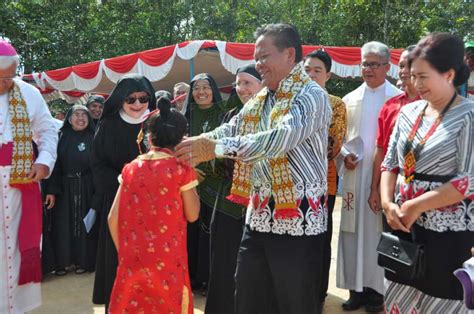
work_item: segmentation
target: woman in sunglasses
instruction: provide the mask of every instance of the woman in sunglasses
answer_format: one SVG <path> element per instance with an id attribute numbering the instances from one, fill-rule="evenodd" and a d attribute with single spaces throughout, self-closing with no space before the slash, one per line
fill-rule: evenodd
<path id="1" fill-rule="evenodd" d="M 124 165 L 130 162 L 141 153 L 136 141 L 143 121 L 149 112 L 155 109 L 156 103 L 155 92 L 149 80 L 144 76 L 137 74 L 128 74 L 121 78 L 104 105 L 104 110 L 93 143 L 91 155 L 91 160 L 95 192 L 93 199 L 92 208 L 98 212 L 99 234 L 95 280 L 94 285 L 93 300 L 94 304 L 105 304 L 107 309 L 117 269 L 117 253 L 110 235 L 107 220 L 108 214 L 119 185 L 118 177 Z"/>

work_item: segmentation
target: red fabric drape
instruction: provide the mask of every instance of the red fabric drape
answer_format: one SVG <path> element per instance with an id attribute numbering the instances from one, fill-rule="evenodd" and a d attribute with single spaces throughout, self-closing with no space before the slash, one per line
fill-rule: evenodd
<path id="1" fill-rule="evenodd" d="M 304 56 L 308 54 L 313 51 L 318 50 L 322 47 L 321 46 L 305 45 L 303 45 L 302 52 L 303 52 L 303 56 Z"/>
<path id="2" fill-rule="evenodd" d="M 358 47 L 324 47 L 325 51 L 329 54 L 334 61 L 340 63 L 348 65 L 356 65 L 360 64 L 361 60 L 361 49 Z"/>
<path id="3" fill-rule="evenodd" d="M 232 43 L 228 42 L 226 45 L 226 51 L 224 51 L 233 57 L 242 60 L 250 60 L 254 59 L 254 44 L 244 43 Z"/>
<path id="4" fill-rule="evenodd" d="M 69 76 L 72 72 L 72 67 L 67 67 L 69 68 L 64 68 L 60 69 L 47 71 L 46 74 L 52 79 L 56 81 L 62 81 L 68 78 Z"/>
<path id="5" fill-rule="evenodd" d="M 82 78 L 87 79 L 92 79 L 97 76 L 100 66 L 100 62 L 98 61 L 94 61 L 96 62 L 85 63 L 87 64 L 77 65 L 72 67 L 72 71 L 77 75 Z"/>
<path id="6" fill-rule="evenodd" d="M 391 54 L 391 58 L 390 62 L 393 64 L 394 64 L 398 65 L 400 57 L 400 56 L 404 50 L 405 49 L 392 49 L 390 50 Z"/>
<path id="7" fill-rule="evenodd" d="M 143 52 L 139 52 L 138 55 L 141 60 L 148 65 L 153 66 L 159 66 L 163 64 L 169 60 L 172 57 L 175 50 L 176 45 L 170 45 L 172 46 L 168 46 L 160 48 L 149 50 Z"/>
<path id="8" fill-rule="evenodd" d="M 139 55 L 139 53 L 133 53 L 135 54 L 131 54 L 107 59 L 104 62 L 107 67 L 115 72 L 122 73 L 126 73 L 130 71 L 135 65 L 138 61 Z"/>
<path id="9" fill-rule="evenodd" d="M 187 41 L 177 44 L 127 55 L 106 59 L 104 62 L 106 68 L 118 73 L 127 73 L 135 66 L 139 59 L 149 66 L 159 66 L 170 60 L 175 52 L 176 46 L 181 49 L 189 45 L 193 41 Z M 79 77 L 83 79 L 92 79 L 96 77 L 100 68 L 100 61 L 96 61 L 90 63 L 82 64 L 60 69 L 52 70 L 44 72 L 51 78 L 56 81 L 65 81 L 73 72 Z M 358 65 L 361 61 L 359 47 L 324 47 L 325 51 L 330 55 L 335 62 L 346 65 Z M 255 45 L 252 43 L 238 43 L 226 42 L 225 53 L 239 60 L 253 60 L 254 49 Z M 404 49 L 391 49 L 391 64 L 398 64 L 399 58 Z M 310 52 L 321 48 L 321 46 L 303 45 L 303 55 L 305 55 Z M 216 41 L 203 41 L 200 49 L 211 48 L 216 48 Z M 31 80 L 33 79 L 33 75 L 25 73 L 24 77 Z M 49 93 L 45 89 L 42 94 Z M 41 73 L 39 77 L 41 80 Z"/>

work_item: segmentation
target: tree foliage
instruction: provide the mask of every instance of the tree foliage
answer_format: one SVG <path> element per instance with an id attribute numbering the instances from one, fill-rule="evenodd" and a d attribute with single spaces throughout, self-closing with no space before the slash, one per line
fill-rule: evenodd
<path id="1" fill-rule="evenodd" d="M 361 0 L 220 0 L 130 0 L 104 1 L 17 0 L 5 2 L 0 8 L 0 35 L 9 38 L 21 54 L 25 73 L 30 73 L 59 68 L 173 44 L 186 40 L 201 39 L 214 39 L 239 42 L 252 42 L 255 29 L 263 24 L 277 22 L 293 23 L 299 29 L 304 43 L 329 46 L 360 46 L 367 41 L 376 40 L 383 41 L 391 47 L 403 47 L 415 43 L 425 34 L 435 31 L 446 31 L 454 33 L 466 40 L 474 38 L 474 3 L 470 0 L 459 1 Z M 335 89 L 345 88 L 343 80 L 332 84 Z"/>

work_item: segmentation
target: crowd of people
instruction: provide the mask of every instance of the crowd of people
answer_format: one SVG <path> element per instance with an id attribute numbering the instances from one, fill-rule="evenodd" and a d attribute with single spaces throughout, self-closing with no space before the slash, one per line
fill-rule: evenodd
<path id="1" fill-rule="evenodd" d="M 447 33 L 432 33 L 404 50 L 399 59 L 399 89 L 387 79 L 391 58 L 388 46 L 372 40 L 361 48 L 362 85 L 342 98 L 327 93 L 326 84 L 331 77 L 332 58 L 322 49 L 304 56 L 297 28 L 287 24 L 269 24 L 255 30 L 255 64 L 238 69 L 232 94 L 224 101 L 213 77 L 206 73 L 197 74 L 189 83 L 177 82 L 172 92 L 155 91 L 149 79 L 139 74 L 124 75 L 107 98 L 92 94 L 85 105 L 72 105 L 59 129 L 38 90 L 16 77 L 19 58 L 13 46 L 0 40 L 0 211 L 0 313 L 24 313 L 41 305 L 40 285 L 42 274 L 53 273 L 58 276 L 95 272 L 92 302 L 105 305 L 106 313 L 193 313 L 193 292 L 206 295 L 205 314 L 292 313 L 322 313 L 327 294 L 331 259 L 332 218 L 340 177 L 342 181 L 341 220 L 337 258 L 337 287 L 349 290 L 349 299 L 342 304 L 342 309 L 349 312 L 363 307 L 368 312 L 409 313 L 469 313 L 468 302 L 463 302 L 463 287 L 452 273 L 470 258 L 474 242 L 474 155 L 474 103 L 459 95 L 456 88 L 467 81 L 470 71 L 465 61 L 463 41 Z M 382 231 L 423 247 L 423 271 L 415 277 L 405 277 L 378 264 Z"/>

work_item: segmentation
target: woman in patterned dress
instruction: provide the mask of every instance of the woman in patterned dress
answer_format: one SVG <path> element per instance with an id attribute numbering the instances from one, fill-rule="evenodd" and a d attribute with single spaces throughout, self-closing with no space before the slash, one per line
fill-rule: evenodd
<path id="1" fill-rule="evenodd" d="M 148 153 L 141 155 L 133 161 L 125 166 L 122 172 L 121 183 L 108 218 L 111 235 L 118 252 L 119 264 L 110 303 L 110 313 L 157 313 L 162 314 L 193 313 L 193 308 L 187 263 L 186 238 L 186 220 L 192 222 L 198 218 L 199 210 L 199 198 L 196 191 L 197 182 L 195 172 L 191 167 L 180 162 L 174 157 L 174 146 L 180 142 L 186 131 L 187 123 L 183 115 L 175 111 L 170 111 L 171 104 L 168 98 L 163 97 L 158 100 L 159 113 L 154 113 L 147 121 L 146 126 L 150 141 L 153 145 Z"/>
<path id="2" fill-rule="evenodd" d="M 391 138 L 388 152 L 382 165 L 381 195 L 383 208 L 388 222 L 396 234 L 406 239 L 413 235 L 416 242 L 424 245 L 426 265 L 424 278 L 412 280 L 403 279 L 395 274 L 386 272 L 385 304 L 387 313 L 465 313 L 469 310 L 462 303 L 462 287 L 453 274 L 470 256 L 470 250 L 474 243 L 474 161 L 472 146 L 474 139 L 474 103 L 458 95 L 455 87 L 465 83 L 470 73 L 463 61 L 464 49 L 461 39 L 447 33 L 433 33 L 421 40 L 410 55 L 409 64 L 413 83 L 422 100 L 407 105 L 402 109 Z"/>

